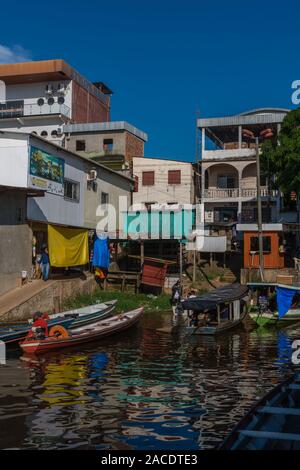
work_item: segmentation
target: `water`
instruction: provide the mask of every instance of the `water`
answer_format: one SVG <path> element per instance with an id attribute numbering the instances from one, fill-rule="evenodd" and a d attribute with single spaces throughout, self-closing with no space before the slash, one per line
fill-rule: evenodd
<path id="1" fill-rule="evenodd" d="M 23 360 L 18 353 L 10 353 L 6 366 L 0 366 L 0 448 L 53 449 L 139 449 L 188 450 L 216 448 L 226 435 L 257 399 L 262 396 L 275 385 L 290 375 L 292 368 L 290 360 L 292 338 L 300 338 L 300 326 L 283 331 L 242 328 L 216 338 L 210 337 L 187 338 L 182 330 L 175 334 L 160 333 L 156 330 L 169 320 L 169 313 L 146 314 L 139 326 L 125 333 L 85 347 L 54 353 L 32 360 Z"/>

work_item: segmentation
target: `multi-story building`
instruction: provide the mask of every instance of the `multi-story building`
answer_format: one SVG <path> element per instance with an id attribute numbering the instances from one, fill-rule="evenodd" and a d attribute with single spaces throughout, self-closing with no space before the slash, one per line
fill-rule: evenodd
<path id="1" fill-rule="evenodd" d="M 201 134 L 202 157 L 201 162 L 202 171 L 201 184 L 201 200 L 204 204 L 205 210 L 205 221 L 210 224 L 257 222 L 256 156 L 254 143 L 246 141 L 243 136 L 243 129 L 248 129 L 257 135 L 266 128 L 272 128 L 274 135 L 278 135 L 281 124 L 288 111 L 285 109 L 271 108 L 250 111 L 234 116 L 198 119 L 197 126 Z M 278 222 L 280 207 L 280 193 L 269 188 L 267 177 L 261 183 L 262 211 L 264 222 Z M 270 178 L 272 173 L 270 168 Z"/>
<path id="2" fill-rule="evenodd" d="M 132 199 L 133 180 L 117 172 L 52 143 L 36 135 L 19 132 L 1 131 L 0 137 L 0 294 L 15 287 L 22 271 L 31 272 L 33 236 L 36 240 L 36 247 L 39 251 L 43 243 L 47 243 L 47 234 L 48 226 L 85 229 L 94 231 L 98 223 L 105 220 L 107 214 L 96 212 L 99 204 L 111 204 L 115 207 L 117 228 L 119 212 L 129 207 Z"/>
<path id="3" fill-rule="evenodd" d="M 156 204 L 167 204 L 171 205 L 186 204 L 194 204 L 195 200 L 194 179 L 194 168 L 192 163 L 188 162 L 146 157 L 142 158 L 137 158 L 133 157 L 133 172 L 136 182 L 136 189 L 133 195 L 133 204 L 139 204 L 144 203 L 147 207 Z"/>
<path id="4" fill-rule="evenodd" d="M 116 170 L 132 170 L 132 161 L 133 157 L 144 157 L 144 144 L 148 138 L 146 133 L 126 122 L 121 121 L 119 122 L 105 122 L 74 124 L 66 124 L 63 128 L 66 137 L 65 142 L 66 148 L 83 155 Z"/>
<path id="5" fill-rule="evenodd" d="M 84 77 L 77 71 L 63 60 L 48 60 L 42 61 L 8 64 L 0 64 L 0 129 L 14 131 L 33 132 L 63 146 L 64 138 L 63 126 L 68 123 L 106 122 L 110 120 L 110 102 L 111 90 L 101 82 L 92 83 Z"/>

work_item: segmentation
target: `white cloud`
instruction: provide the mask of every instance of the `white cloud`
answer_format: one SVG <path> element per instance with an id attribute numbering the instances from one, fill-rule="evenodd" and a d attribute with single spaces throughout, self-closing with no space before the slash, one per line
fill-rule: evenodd
<path id="1" fill-rule="evenodd" d="M 16 45 L 9 47 L 0 44 L 0 64 L 10 63 L 21 62 L 30 61 L 31 59 L 31 55 L 29 51 L 25 50 L 22 46 Z"/>

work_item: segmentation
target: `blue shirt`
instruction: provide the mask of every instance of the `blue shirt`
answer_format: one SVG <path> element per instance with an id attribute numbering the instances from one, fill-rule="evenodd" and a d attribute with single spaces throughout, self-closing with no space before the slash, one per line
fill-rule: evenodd
<path id="1" fill-rule="evenodd" d="M 49 254 L 45 252 L 44 251 L 41 255 L 40 264 L 49 264 L 50 260 L 49 259 Z"/>

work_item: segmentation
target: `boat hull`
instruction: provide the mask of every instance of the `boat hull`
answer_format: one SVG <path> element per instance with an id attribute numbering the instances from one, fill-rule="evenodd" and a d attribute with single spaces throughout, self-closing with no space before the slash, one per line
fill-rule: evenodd
<path id="1" fill-rule="evenodd" d="M 289 311 L 283 318 L 279 318 L 277 312 L 273 314 L 263 313 L 259 314 L 258 312 L 249 312 L 249 317 L 260 327 L 272 326 L 279 327 L 287 326 L 296 323 L 300 320 L 300 312 L 293 312 Z"/>
<path id="2" fill-rule="evenodd" d="M 276 386 L 252 407 L 223 442 L 220 448 L 222 450 L 300 450 L 300 389 L 300 375 L 297 374 L 285 382 Z"/>
<path id="3" fill-rule="evenodd" d="M 238 326 L 242 324 L 243 321 L 247 314 L 246 311 L 240 318 L 234 321 L 227 321 L 219 324 L 215 326 L 205 325 L 206 326 L 193 327 L 187 326 L 186 329 L 187 333 L 191 335 L 216 335 L 229 330 Z"/>
<path id="4" fill-rule="evenodd" d="M 143 308 L 133 311 L 134 315 L 127 319 L 126 316 L 130 313 L 121 315 L 117 317 L 111 317 L 108 321 L 103 320 L 90 326 L 90 328 L 86 327 L 75 329 L 71 337 L 59 339 L 61 338 L 56 339 L 48 338 L 42 341 L 32 340 L 26 340 L 20 344 L 21 347 L 26 354 L 43 354 L 52 351 L 80 345 L 95 341 L 126 330 L 136 324 L 139 320 L 143 312 Z"/>

